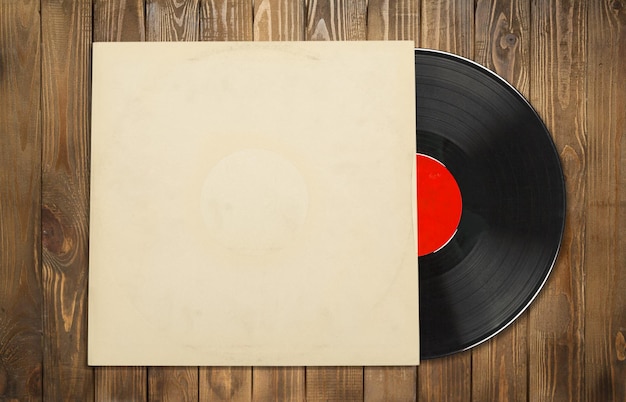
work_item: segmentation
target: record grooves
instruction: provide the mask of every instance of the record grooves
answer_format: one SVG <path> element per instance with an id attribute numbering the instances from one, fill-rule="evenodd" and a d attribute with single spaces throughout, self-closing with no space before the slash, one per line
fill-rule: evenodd
<path id="1" fill-rule="evenodd" d="M 508 83 L 487 69 L 469 60 L 443 52 L 421 49 L 415 49 L 417 152 L 435 159 L 443 164 L 455 178 L 462 196 L 462 211 L 457 230 L 452 239 L 439 250 L 419 257 L 421 357 L 427 359 L 443 356 L 467 349 L 488 339 L 503 329 L 522 313 L 538 293 L 548 277 L 560 248 L 565 218 L 565 196 L 564 179 L 558 154 L 549 132 L 530 104 Z"/>

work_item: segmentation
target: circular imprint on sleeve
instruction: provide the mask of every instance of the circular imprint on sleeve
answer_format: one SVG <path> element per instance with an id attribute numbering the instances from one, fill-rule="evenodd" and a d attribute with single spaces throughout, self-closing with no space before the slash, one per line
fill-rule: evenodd
<path id="1" fill-rule="evenodd" d="M 309 201 L 309 196 L 306 183 L 299 171 L 289 160 L 275 152 L 259 149 L 243 149 L 228 155 L 219 161 L 209 172 L 205 179 L 201 195 L 203 219 L 211 237 L 233 253 L 248 255 L 263 255 L 280 250 L 293 241 L 296 234 L 305 222 Z"/>

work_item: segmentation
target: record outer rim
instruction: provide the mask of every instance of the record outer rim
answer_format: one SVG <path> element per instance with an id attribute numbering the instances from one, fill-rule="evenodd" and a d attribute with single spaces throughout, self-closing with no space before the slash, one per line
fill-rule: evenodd
<path id="1" fill-rule="evenodd" d="M 541 281 L 537 283 L 526 303 L 518 306 L 518 312 L 508 320 L 502 323 L 494 330 L 486 334 L 475 342 L 457 349 L 425 356 L 423 348 L 421 348 L 421 360 L 427 360 L 434 359 L 451 355 L 469 350 L 491 339 L 506 329 L 525 312 L 537 297 L 545 285 L 555 265 L 561 249 L 567 217 L 567 196 L 565 184 L 565 178 L 562 163 L 553 137 L 539 114 L 527 98 L 523 95 L 511 84 L 492 70 L 468 58 L 445 51 L 425 48 L 415 48 L 415 57 L 422 55 L 427 55 L 450 60 L 463 64 L 482 73 L 485 77 L 497 83 L 524 104 L 528 111 L 532 113 L 540 125 L 541 129 L 546 135 L 548 141 L 551 146 L 551 153 L 557 162 L 560 187 L 553 190 L 560 192 L 562 196 L 562 202 L 561 206 L 562 216 L 556 247 L 551 252 L 552 256 L 551 260 L 546 262 L 546 266 L 541 269 L 545 271 Z M 417 59 L 415 63 L 417 76 Z M 420 304 L 423 302 L 420 297 Z"/>

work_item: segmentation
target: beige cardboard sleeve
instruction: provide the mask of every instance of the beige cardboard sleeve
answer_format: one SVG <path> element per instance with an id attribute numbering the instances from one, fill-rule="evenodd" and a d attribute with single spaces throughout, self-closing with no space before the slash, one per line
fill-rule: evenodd
<path id="1" fill-rule="evenodd" d="M 93 48 L 93 78 L 88 349 L 89 365 L 412 365 L 419 363 L 418 284 L 415 232 L 415 112 L 413 42 L 277 43 L 94 43 Z"/>

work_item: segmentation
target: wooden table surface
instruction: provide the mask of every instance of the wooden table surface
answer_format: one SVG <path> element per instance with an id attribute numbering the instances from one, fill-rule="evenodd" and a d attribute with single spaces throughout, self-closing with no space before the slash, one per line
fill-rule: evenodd
<path id="1" fill-rule="evenodd" d="M 0 0 L 0 400 L 98 401 L 283 401 L 497 401 L 626 401 L 626 157 L 626 0 L 161 0 L 69 1 L 47 0 Z M 539 297 L 515 323 L 493 339 L 468 352 L 425 362 L 418 367 L 168 368 L 159 367 L 93 368 L 86 366 L 86 313 L 88 260 L 91 42 L 98 41 L 228 40 L 364 40 L 368 39 L 412 39 L 420 47 L 441 49 L 469 57 L 499 73 L 530 99 L 553 133 L 564 166 L 568 199 L 566 231 L 557 265 Z"/>

